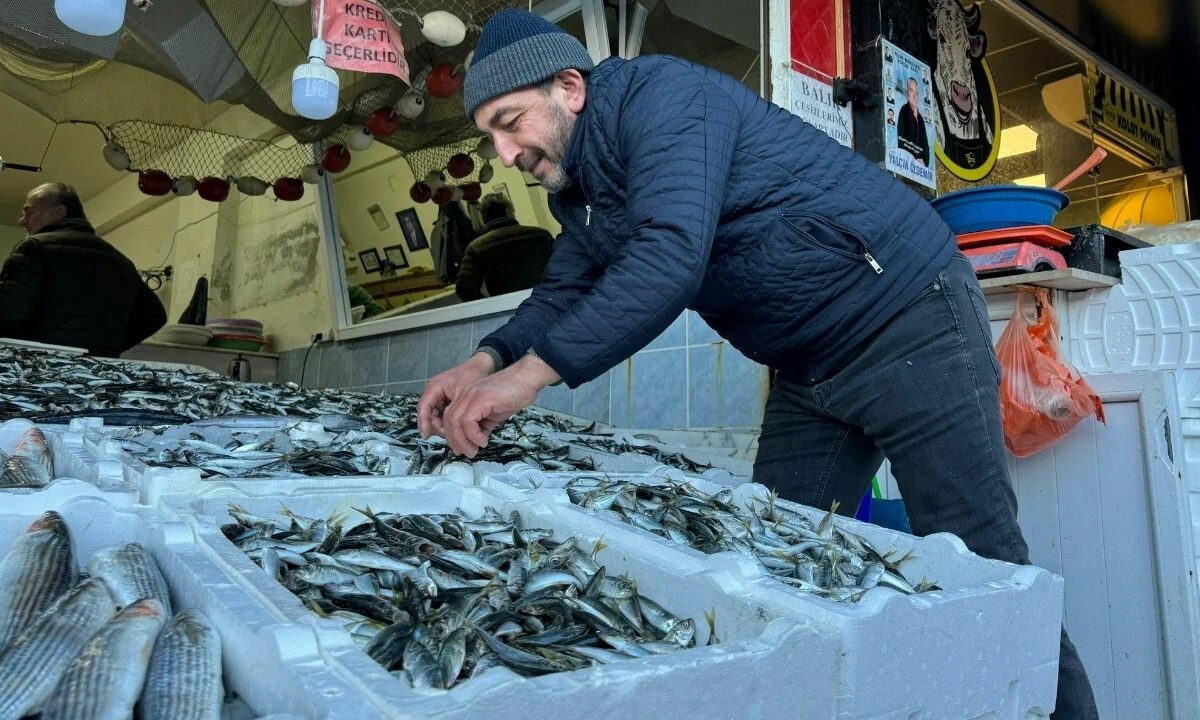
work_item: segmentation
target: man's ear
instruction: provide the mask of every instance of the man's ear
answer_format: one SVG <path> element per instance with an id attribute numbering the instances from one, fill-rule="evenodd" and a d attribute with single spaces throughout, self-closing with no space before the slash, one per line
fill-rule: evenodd
<path id="1" fill-rule="evenodd" d="M 53 207 L 52 211 L 55 221 L 65 219 L 67 212 L 67 208 L 63 205 L 57 205 Z"/>
<path id="2" fill-rule="evenodd" d="M 586 80 L 578 70 L 569 69 L 559 72 L 555 77 L 555 84 L 564 94 L 564 99 L 569 110 L 575 114 L 582 112 L 586 99 Z"/>

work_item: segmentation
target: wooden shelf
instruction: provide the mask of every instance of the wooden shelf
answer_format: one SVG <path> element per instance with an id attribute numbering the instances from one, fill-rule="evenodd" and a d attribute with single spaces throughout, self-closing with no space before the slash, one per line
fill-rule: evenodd
<path id="1" fill-rule="evenodd" d="M 1067 291 L 1079 291 L 1097 288 L 1111 287 L 1120 283 L 1119 278 L 1074 268 L 992 277 L 980 279 L 980 284 L 985 294 L 997 294 L 1014 291 L 1012 286 L 1021 285 L 1029 285 Z"/>

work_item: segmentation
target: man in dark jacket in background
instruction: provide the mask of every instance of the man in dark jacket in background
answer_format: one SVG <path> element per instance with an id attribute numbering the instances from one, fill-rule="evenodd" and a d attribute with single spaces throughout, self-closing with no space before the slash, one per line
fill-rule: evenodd
<path id="1" fill-rule="evenodd" d="M 473 457 L 499 422 L 536 399 L 539 390 L 561 380 L 573 388 L 600 375 L 660 335 L 687 308 L 692 308 L 744 355 L 780 371 L 767 403 L 753 479 L 805 505 L 853 513 L 886 453 L 917 535 L 950 531 L 981 556 L 1022 564 L 1030 562 L 1008 473 L 999 406 L 999 368 L 991 342 L 986 304 L 970 263 L 957 250 L 953 234 L 933 209 L 901 181 L 726 75 L 673 57 L 608 58 L 595 67 L 583 45 L 554 25 L 523 10 L 503 10 L 487 22 L 463 85 L 466 112 L 493 140 L 503 164 L 531 172 L 551 194 L 551 209 L 562 227 L 542 282 L 506 325 L 481 340 L 476 355 L 430 380 L 417 409 L 422 434 L 441 433 L 454 451 Z M 1056 719 L 1098 717 L 1087 676 L 1066 633 L 1062 633 Z"/>
<path id="2" fill-rule="evenodd" d="M 153 334 L 166 323 L 165 311 L 157 298 L 143 281 L 132 262 L 97 235 L 85 216 L 80 199 L 72 187 L 61 183 L 48 183 L 33 189 L 27 197 L 19 223 L 29 235 L 13 251 L 0 270 L 0 337 L 85 348 L 94 356 L 115 357 Z"/>
<path id="3" fill-rule="evenodd" d="M 534 287 L 541 281 L 552 249 L 553 238 L 545 229 L 517 224 L 513 204 L 503 194 L 495 193 L 484 197 L 480 204 L 484 225 L 482 234 L 472 241 L 465 252 L 456 281 L 456 293 L 464 302 L 485 297 L 481 289 L 486 285 L 487 295 L 493 297 Z"/>

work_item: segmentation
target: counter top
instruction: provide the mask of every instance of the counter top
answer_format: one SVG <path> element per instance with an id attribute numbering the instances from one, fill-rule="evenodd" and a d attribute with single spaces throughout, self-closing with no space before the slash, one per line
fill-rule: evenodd
<path id="1" fill-rule="evenodd" d="M 206 346 L 190 345 L 186 344 L 147 340 L 140 344 L 144 345 L 201 352 L 207 352 L 237 356 L 259 357 L 277 359 L 280 355 L 273 353 L 244 351 Z"/>
<path id="2" fill-rule="evenodd" d="M 1121 282 L 1118 278 L 1075 268 L 984 278 L 980 278 L 980 284 L 985 294 L 996 294 L 1014 291 L 1012 285 L 1029 285 L 1067 291 L 1075 291 L 1116 286 Z"/>

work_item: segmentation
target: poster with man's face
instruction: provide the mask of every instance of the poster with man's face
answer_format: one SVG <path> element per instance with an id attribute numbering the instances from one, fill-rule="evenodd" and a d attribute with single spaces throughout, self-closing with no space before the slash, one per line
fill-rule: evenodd
<path id="1" fill-rule="evenodd" d="M 936 191 L 936 176 L 933 151 L 935 136 L 932 108 L 932 88 L 930 83 L 929 66 L 886 40 L 880 40 L 882 46 L 884 87 L 882 92 L 884 121 L 885 168 L 893 173 Z"/>

